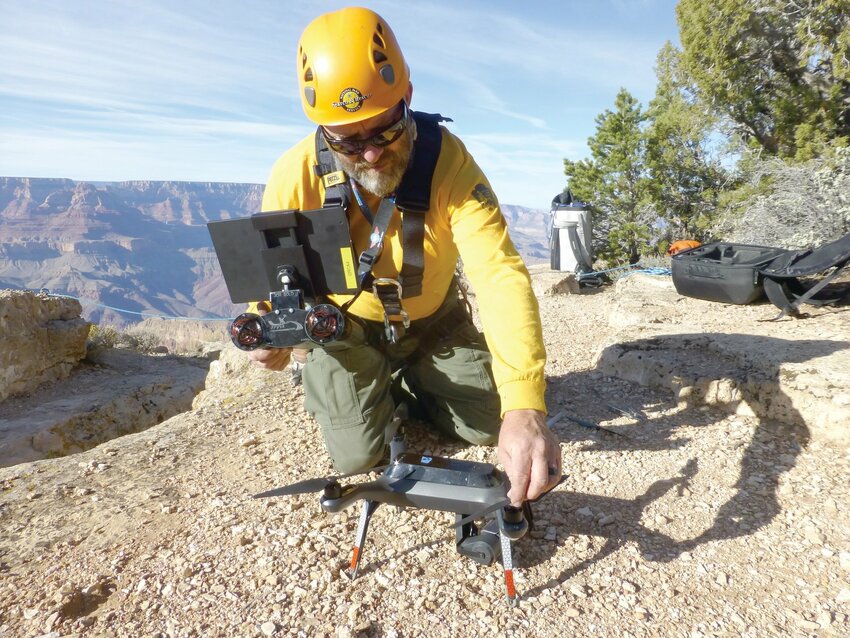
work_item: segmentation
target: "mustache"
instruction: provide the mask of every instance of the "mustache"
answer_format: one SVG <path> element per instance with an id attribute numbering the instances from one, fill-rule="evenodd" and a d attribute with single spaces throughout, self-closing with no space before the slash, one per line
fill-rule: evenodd
<path id="1" fill-rule="evenodd" d="M 391 148 L 385 148 L 375 163 L 370 163 L 361 156 L 354 157 L 335 154 L 338 166 L 350 177 L 372 194 L 383 197 L 394 191 L 398 186 L 406 171 L 413 151 L 414 135 L 411 128 L 400 140 L 398 147 Z"/>
<path id="2" fill-rule="evenodd" d="M 353 164 L 353 168 L 359 171 L 371 170 L 376 168 L 385 166 L 394 162 L 398 158 L 398 154 L 393 152 L 384 151 L 375 163 L 371 163 L 363 159 L 356 160 Z"/>

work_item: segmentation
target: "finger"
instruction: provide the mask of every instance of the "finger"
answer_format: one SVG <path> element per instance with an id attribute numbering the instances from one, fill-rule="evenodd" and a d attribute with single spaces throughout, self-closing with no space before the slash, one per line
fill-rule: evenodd
<path id="1" fill-rule="evenodd" d="M 534 500 L 544 493 L 550 482 L 548 459 L 543 452 L 535 453 L 532 461 L 531 474 L 527 492 L 527 500 Z"/>
<path id="2" fill-rule="evenodd" d="M 562 461 L 559 444 L 553 446 L 554 450 L 550 457 L 548 467 L 548 476 L 549 480 L 547 486 L 550 489 L 555 486 L 561 481 L 562 473 Z"/>
<path id="3" fill-rule="evenodd" d="M 252 360 L 254 364 L 261 368 L 279 371 L 284 369 L 289 362 L 290 354 L 289 349 L 258 349 L 248 353 L 248 357 Z"/>
<path id="4" fill-rule="evenodd" d="M 270 366 L 273 370 L 280 371 L 285 369 L 289 363 L 290 359 L 289 351 L 282 351 L 277 353 L 271 362 L 271 366 Z"/>
<path id="5" fill-rule="evenodd" d="M 271 362 L 267 358 L 262 360 L 254 360 L 252 361 L 254 365 L 262 369 L 274 369 L 276 366 Z"/>
<path id="6" fill-rule="evenodd" d="M 283 370 L 285 366 L 282 365 L 278 362 L 270 362 L 267 361 L 263 362 L 257 362 L 257 365 L 262 368 L 268 370 L 275 371 L 279 371 Z"/>
<path id="7" fill-rule="evenodd" d="M 267 365 L 276 358 L 274 352 L 268 349 L 258 349 L 247 352 L 247 356 L 250 360 L 259 365 Z"/>
<path id="8" fill-rule="evenodd" d="M 547 484 L 544 493 L 549 491 L 561 483 L 564 477 L 560 465 L 557 465 L 550 463 L 548 469 Z"/>
<path id="9" fill-rule="evenodd" d="M 517 455 L 517 463 L 511 458 L 504 464 L 511 484 L 511 488 L 507 495 L 513 506 L 517 507 L 521 507 L 523 502 L 526 498 L 529 483 L 530 475 L 529 459 L 524 455 Z"/>

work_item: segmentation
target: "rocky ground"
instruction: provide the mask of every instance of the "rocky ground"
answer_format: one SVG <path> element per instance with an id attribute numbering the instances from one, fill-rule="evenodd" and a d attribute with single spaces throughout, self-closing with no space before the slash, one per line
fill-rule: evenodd
<path id="1" fill-rule="evenodd" d="M 815 312 L 803 321 L 760 322 L 776 313 L 772 306 L 729 307 L 676 297 L 666 285 L 667 304 L 659 309 L 654 292 L 633 290 L 628 304 L 611 288 L 574 295 L 546 295 L 557 275 L 534 270 L 549 354 L 547 399 L 562 446 L 566 481 L 534 507 L 537 529 L 513 545 L 520 605 L 506 606 L 501 568 L 480 566 L 455 553 L 450 514 L 380 507 L 373 518 L 359 577 L 352 583 L 344 576 L 359 512 L 324 515 L 315 496 L 252 500 L 252 494 L 300 479 L 332 473 L 316 425 L 302 409 L 300 388 L 291 386 L 288 376 L 244 368 L 239 354 L 227 350 L 212 367 L 205 392 L 196 399 L 194 409 L 145 431 L 113 440 L 79 455 L 0 468 L 0 636 L 376 636 L 669 636 L 692 638 L 715 636 L 841 636 L 850 634 L 850 449 L 840 424 L 810 429 L 801 407 L 794 426 L 713 401 L 688 401 L 688 393 L 620 378 L 602 365 L 599 352 L 612 343 L 654 338 L 660 334 L 738 334 L 742 345 L 772 338 L 772 357 L 802 340 L 831 344 L 809 356 L 808 370 L 839 368 L 850 344 L 849 311 Z M 458 458 L 493 460 L 493 449 L 460 446 L 412 426 L 409 448 Z M 601 424 L 620 435 L 585 428 L 570 418 Z M 690 369 L 685 359 L 670 373 L 678 379 Z"/>

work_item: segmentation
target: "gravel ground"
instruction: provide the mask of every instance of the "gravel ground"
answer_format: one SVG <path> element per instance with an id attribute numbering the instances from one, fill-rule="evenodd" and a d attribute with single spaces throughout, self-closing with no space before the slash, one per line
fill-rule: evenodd
<path id="1" fill-rule="evenodd" d="M 144 432 L 120 438 L 75 456 L 0 469 L 0 636 L 247 636 L 597 636 L 702 638 L 712 636 L 844 636 L 850 634 L 850 513 L 848 493 L 850 449 L 810 439 L 805 430 L 708 409 L 682 408 L 666 393 L 599 374 L 592 363 L 601 345 L 611 339 L 607 321 L 613 288 L 604 292 L 540 297 L 547 340 L 550 411 L 600 423 L 623 436 L 590 430 L 563 417 L 554 427 L 561 440 L 566 481 L 534 506 L 536 529 L 513 545 L 519 606 L 507 606 L 500 566 L 480 566 L 455 553 L 450 514 L 380 507 L 373 517 L 358 579 L 352 582 L 344 575 L 360 509 L 324 515 L 315 496 L 252 500 L 251 494 L 301 479 L 332 473 L 316 424 L 302 409 L 300 388 L 291 386 L 287 375 L 244 370 L 227 352 L 195 409 Z M 473 460 L 494 460 L 494 449 L 461 445 L 435 437 L 423 427 L 409 428 L 409 449 Z M 705 304 L 677 310 L 677 322 L 722 330 L 751 316 L 749 308 L 736 318 L 706 316 Z M 536 274 L 535 287 L 546 288 L 554 274 Z M 618 415 L 609 405 L 635 414 Z"/>

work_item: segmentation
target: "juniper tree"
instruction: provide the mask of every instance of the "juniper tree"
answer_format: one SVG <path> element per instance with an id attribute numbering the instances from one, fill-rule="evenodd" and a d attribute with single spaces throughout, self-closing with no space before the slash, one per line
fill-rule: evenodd
<path id="1" fill-rule="evenodd" d="M 709 236 L 717 207 L 718 192 L 723 186 L 725 175 L 716 154 L 712 152 L 712 134 L 717 133 L 716 120 L 695 96 L 692 86 L 680 67 L 680 54 L 669 42 L 664 45 L 657 58 L 656 73 L 658 80 L 655 97 L 651 101 L 647 112 L 646 147 L 646 166 L 650 180 L 648 192 L 658 217 L 664 220 L 662 236 L 664 246 L 671 240 L 693 238 L 704 240 Z"/>
<path id="2" fill-rule="evenodd" d="M 676 9 L 683 49 L 683 64 L 695 83 L 703 100 L 717 113 L 729 118 L 738 134 L 754 148 L 760 148 L 768 154 L 801 161 L 820 155 L 831 141 L 850 139 L 850 0 L 680 0 Z"/>
<path id="3" fill-rule="evenodd" d="M 648 182 L 643 163 L 645 144 L 641 129 L 646 116 L 637 100 L 625 89 L 621 89 L 616 96 L 613 110 L 607 109 L 596 117 L 596 133 L 587 140 L 592 158 L 576 161 L 564 160 L 564 169 L 570 190 L 575 197 L 589 204 L 593 218 L 593 240 L 595 252 L 609 261 L 625 261 L 636 263 L 648 245 L 650 220 L 646 216 L 647 206 Z"/>

